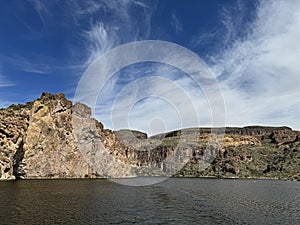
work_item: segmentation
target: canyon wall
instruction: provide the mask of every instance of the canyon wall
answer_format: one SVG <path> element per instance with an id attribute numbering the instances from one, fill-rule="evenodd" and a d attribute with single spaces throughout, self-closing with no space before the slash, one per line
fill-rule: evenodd
<path id="1" fill-rule="evenodd" d="M 91 109 L 80 103 L 73 104 L 62 94 L 55 94 L 43 93 L 39 99 L 22 105 L 12 105 L 5 109 L 0 109 L 0 180 L 16 179 L 83 178 L 112 177 L 148 176 L 167 176 L 216 177 L 258 177 L 289 179 L 300 179 L 300 151 L 299 132 L 286 127 L 269 127 L 253 126 L 241 128 L 193 128 L 174 131 L 149 137 L 145 133 L 128 130 L 112 131 L 104 128 L 102 124 L 91 117 Z"/>

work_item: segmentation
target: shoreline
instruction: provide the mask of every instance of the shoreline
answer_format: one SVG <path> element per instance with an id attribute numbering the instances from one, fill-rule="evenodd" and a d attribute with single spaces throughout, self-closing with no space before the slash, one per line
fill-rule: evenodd
<path id="1" fill-rule="evenodd" d="M 242 177 L 224 177 L 204 176 L 200 177 L 192 176 L 169 176 L 171 177 L 163 176 L 138 176 L 134 177 L 130 177 L 110 178 L 103 177 L 89 178 L 79 178 L 73 177 L 59 178 L 36 178 L 16 179 L 0 179 L 0 182 L 7 182 L 28 181 L 34 181 L 55 180 L 114 180 L 122 180 L 129 179 L 127 180 L 134 179 L 138 179 L 165 178 L 166 180 L 171 178 L 188 179 L 204 179 L 225 180 L 268 180 L 289 181 L 293 181 L 300 182 L 300 180 L 294 179 L 283 178 L 271 177 L 246 177 L 248 178 Z"/>

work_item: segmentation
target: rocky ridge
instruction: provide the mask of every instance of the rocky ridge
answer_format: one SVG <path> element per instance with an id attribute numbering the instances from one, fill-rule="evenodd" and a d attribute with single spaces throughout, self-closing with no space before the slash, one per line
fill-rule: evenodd
<path id="1" fill-rule="evenodd" d="M 300 179 L 300 149 L 299 132 L 286 127 L 270 127 L 252 126 L 241 128 L 193 128 L 174 131 L 150 137 L 141 132 L 128 130 L 112 131 L 104 128 L 102 124 L 91 117 L 91 109 L 80 103 L 73 104 L 62 94 L 55 94 L 43 93 L 39 99 L 22 105 L 12 105 L 5 109 L 0 109 L 0 179 L 6 180 L 10 179 L 79 178 L 114 177 L 143 176 L 167 176 L 216 177 L 240 177 L 245 178 L 254 177 L 259 178 Z"/>

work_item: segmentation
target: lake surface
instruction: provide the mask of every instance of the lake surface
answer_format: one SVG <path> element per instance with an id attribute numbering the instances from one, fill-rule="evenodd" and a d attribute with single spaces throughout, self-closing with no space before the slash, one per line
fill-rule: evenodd
<path id="1" fill-rule="evenodd" d="M 0 182 L 0 224 L 113 224 L 300 224 L 300 182 L 269 180 L 248 180 L 177 178 L 172 178 L 164 182 L 155 185 L 140 187 L 125 186 L 106 180 L 26 180 L 14 182 Z"/>

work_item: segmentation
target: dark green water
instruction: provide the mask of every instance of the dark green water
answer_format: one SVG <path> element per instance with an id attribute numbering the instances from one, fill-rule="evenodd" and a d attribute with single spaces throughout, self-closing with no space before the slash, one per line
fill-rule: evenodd
<path id="1" fill-rule="evenodd" d="M 231 180 L 209 179 L 172 178 L 164 182 L 152 186 L 140 187 L 123 186 L 107 180 L 39 180 L 8 182 L 0 182 L 0 224 L 124 224 L 300 224 L 300 182 L 268 180 Z"/>

